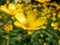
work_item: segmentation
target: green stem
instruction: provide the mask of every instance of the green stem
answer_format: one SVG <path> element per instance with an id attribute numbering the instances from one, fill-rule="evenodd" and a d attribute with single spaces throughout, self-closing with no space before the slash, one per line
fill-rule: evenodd
<path id="1" fill-rule="evenodd" d="M 10 37 L 8 36 L 7 35 L 6 40 L 7 40 L 6 45 L 10 45 L 9 44 Z"/>

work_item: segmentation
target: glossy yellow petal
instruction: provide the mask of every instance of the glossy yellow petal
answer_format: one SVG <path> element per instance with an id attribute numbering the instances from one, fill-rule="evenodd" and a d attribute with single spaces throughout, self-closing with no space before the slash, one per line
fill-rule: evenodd
<path id="1" fill-rule="evenodd" d="M 15 4 L 16 8 L 23 8 L 23 4 L 16 4 L 16 6 Z"/>
<path id="2" fill-rule="evenodd" d="M 1 10 L 2 10 L 7 13 L 8 11 L 8 10 L 5 6 L 1 6 Z"/>
<path id="3" fill-rule="evenodd" d="M 17 12 L 14 6 L 14 4 L 9 4 L 8 8 L 5 6 L 1 6 L 1 10 L 2 10 L 8 14 L 13 15 L 15 15 Z"/>
<path id="4" fill-rule="evenodd" d="M 23 24 L 19 23 L 21 22 L 15 21 L 14 24 L 16 26 L 24 29 L 24 31 L 27 27 Z"/>
<path id="5" fill-rule="evenodd" d="M 8 7 L 9 13 L 7 14 L 14 15 L 18 12 L 17 11 L 15 4 L 11 3 L 10 3 Z"/>
<path id="6" fill-rule="evenodd" d="M 8 14 L 13 15 L 14 15 L 18 12 L 15 10 L 7 10 L 9 11 Z"/>
<path id="7" fill-rule="evenodd" d="M 11 10 L 15 10 L 16 9 L 14 4 L 10 3 L 12 4 L 9 4 L 8 8 Z"/>
<path id="8" fill-rule="evenodd" d="M 27 20 L 26 19 L 23 13 L 17 13 L 15 16 L 15 19 L 16 17 L 17 21 L 20 21 L 18 22 L 25 24 L 23 23 Z"/>
<path id="9" fill-rule="evenodd" d="M 31 20 L 29 21 L 34 21 L 36 19 L 36 15 L 34 11 L 30 10 L 27 12 L 26 18 L 27 16 L 27 19 Z"/>
<path id="10" fill-rule="evenodd" d="M 27 27 L 26 30 L 30 30 L 31 31 L 40 29 L 42 27 Z"/>
<path id="11" fill-rule="evenodd" d="M 20 8 L 15 11 L 17 12 L 24 12 L 22 8 Z"/>
<path id="12" fill-rule="evenodd" d="M 35 21 L 37 16 L 36 15 L 32 10 L 29 10 L 27 13 L 26 17 L 27 19 L 27 23 L 31 24 Z"/>
<path id="13" fill-rule="evenodd" d="M 33 27 L 35 27 L 43 25 L 45 22 L 46 24 L 46 17 L 42 17 L 38 18 L 35 22 L 30 25 Z"/>

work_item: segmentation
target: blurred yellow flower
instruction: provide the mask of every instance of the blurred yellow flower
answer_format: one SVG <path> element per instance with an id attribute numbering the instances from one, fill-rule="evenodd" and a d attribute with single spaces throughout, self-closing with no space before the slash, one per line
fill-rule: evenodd
<path id="1" fill-rule="evenodd" d="M 51 23 L 52 28 L 53 27 L 57 27 L 58 25 L 58 23 L 54 22 L 56 23 Z"/>
<path id="2" fill-rule="evenodd" d="M 17 0 L 17 2 L 21 3 L 23 1 L 21 0 Z"/>
<path id="3" fill-rule="evenodd" d="M 55 30 L 60 29 L 58 27 L 58 23 L 56 21 L 55 23 L 51 23 L 51 25 L 54 29 Z"/>
<path id="4" fill-rule="evenodd" d="M 54 30 L 57 30 L 58 28 L 59 27 L 54 27 Z"/>
<path id="5" fill-rule="evenodd" d="M 16 4 L 16 6 L 15 4 L 16 8 L 23 8 L 23 4 Z"/>
<path id="6" fill-rule="evenodd" d="M 8 10 L 5 5 L 3 7 L 3 5 L 0 7 L 1 9 L 2 10 L 7 13 L 8 13 Z"/>
<path id="7" fill-rule="evenodd" d="M 56 15 L 56 13 L 52 13 L 53 15 L 54 18 Z"/>
<path id="8" fill-rule="evenodd" d="M 1 11 L 2 10 L 7 13 L 13 15 L 15 14 L 13 13 L 17 13 L 16 12 L 14 4 L 10 3 L 12 4 L 9 4 L 8 9 L 7 6 L 2 5 L 1 7 Z"/>
<path id="9" fill-rule="evenodd" d="M 50 18 L 54 21 L 56 20 L 56 17 L 54 17 Z"/>
<path id="10" fill-rule="evenodd" d="M 22 13 L 18 13 L 15 15 L 15 19 L 16 17 L 17 21 L 15 21 L 14 25 L 15 25 L 24 29 L 24 30 L 31 31 L 40 29 L 40 26 L 44 24 L 45 24 L 46 20 L 46 17 L 41 17 L 37 18 L 36 14 L 35 16 L 34 13 L 31 13 L 31 15 L 28 11 L 28 14 L 26 16 Z M 29 33 L 30 33 L 30 32 L 29 31 Z"/>
<path id="11" fill-rule="evenodd" d="M 4 30 L 8 32 L 13 30 L 13 27 L 11 23 L 6 24 L 4 26 Z"/>
<path id="12" fill-rule="evenodd" d="M 49 1 L 51 0 L 34 0 L 36 1 L 40 1 L 38 2 L 44 3 Z"/>

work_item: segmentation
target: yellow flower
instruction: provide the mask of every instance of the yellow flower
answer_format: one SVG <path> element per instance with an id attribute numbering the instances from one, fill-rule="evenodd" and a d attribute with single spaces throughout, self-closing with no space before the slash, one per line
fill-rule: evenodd
<path id="1" fill-rule="evenodd" d="M 58 28 L 59 27 L 54 27 L 54 30 L 57 30 Z"/>
<path id="2" fill-rule="evenodd" d="M 51 0 L 35 0 L 40 2 L 43 3 L 50 1 Z"/>
<path id="3" fill-rule="evenodd" d="M 56 20 L 56 17 L 54 17 L 50 18 L 54 21 Z"/>
<path id="4" fill-rule="evenodd" d="M 4 26 L 4 30 L 8 32 L 13 30 L 13 27 L 11 23 L 6 24 Z"/>
<path id="5" fill-rule="evenodd" d="M 18 10 L 16 6 L 19 4 L 16 5 L 12 3 L 11 2 L 8 6 L 4 6 L 4 5 L 1 6 L 1 10 L 2 10 L 8 14 L 13 15 L 14 15 L 18 12 L 22 12 L 19 10 L 22 10 L 19 6 Z"/>
<path id="6" fill-rule="evenodd" d="M 1 7 L 1 11 L 2 10 L 7 13 L 13 15 L 14 13 L 15 11 L 16 13 L 14 4 L 9 4 L 8 9 L 7 6 L 2 5 Z"/>
<path id="7" fill-rule="evenodd" d="M 2 4 L 1 9 L 2 10 L 7 13 L 8 13 L 8 10 L 5 5 L 3 6 Z"/>
<path id="8" fill-rule="evenodd" d="M 41 16 L 45 16 L 45 13 L 42 13 Z"/>
<path id="9" fill-rule="evenodd" d="M 15 4 L 16 8 L 23 8 L 23 4 L 16 4 L 16 6 Z"/>
<path id="10" fill-rule="evenodd" d="M 9 4 L 10 2 L 10 0 L 6 0 L 6 3 Z"/>
<path id="11" fill-rule="evenodd" d="M 15 15 L 15 19 L 16 17 L 17 21 L 15 21 L 14 25 L 15 25 L 24 29 L 24 30 L 31 31 L 40 29 L 40 26 L 44 24 L 45 24 L 46 20 L 46 17 L 41 17 L 37 18 L 36 14 L 35 16 L 33 12 L 30 13 L 29 11 L 26 16 L 22 13 L 18 13 Z M 30 32 L 29 31 L 29 33 L 30 33 Z"/>
<path id="12" fill-rule="evenodd" d="M 51 25 L 54 29 L 55 30 L 59 29 L 58 28 L 58 23 L 56 21 L 55 23 L 51 23 Z"/>
<path id="13" fill-rule="evenodd" d="M 51 23 L 52 28 L 53 27 L 57 27 L 58 25 L 58 23 L 54 22 L 56 23 Z"/>

